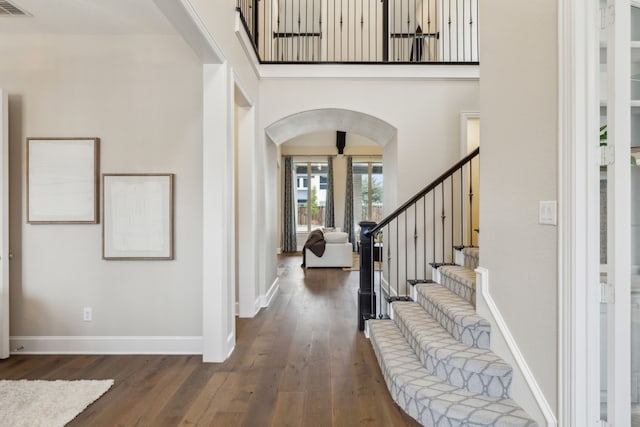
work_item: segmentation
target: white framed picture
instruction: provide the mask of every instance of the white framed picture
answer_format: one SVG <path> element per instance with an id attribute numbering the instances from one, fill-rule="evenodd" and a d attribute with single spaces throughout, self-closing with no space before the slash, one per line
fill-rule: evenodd
<path id="1" fill-rule="evenodd" d="M 27 222 L 31 224 L 95 224 L 99 222 L 98 208 L 99 180 L 99 138 L 27 138 Z"/>
<path id="2" fill-rule="evenodd" d="M 103 174 L 103 260 L 172 260 L 174 256 L 173 251 L 173 174 Z"/>

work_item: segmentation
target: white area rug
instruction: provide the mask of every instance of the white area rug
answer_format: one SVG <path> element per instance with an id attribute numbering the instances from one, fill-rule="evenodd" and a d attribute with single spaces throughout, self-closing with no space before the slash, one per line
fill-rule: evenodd
<path id="1" fill-rule="evenodd" d="M 88 406 L 108 390 L 113 384 L 113 380 L 43 381 L 17 380 L 19 381 L 0 380 L 0 426 L 23 427 L 54 427 L 63 426 L 74 418 Z"/>

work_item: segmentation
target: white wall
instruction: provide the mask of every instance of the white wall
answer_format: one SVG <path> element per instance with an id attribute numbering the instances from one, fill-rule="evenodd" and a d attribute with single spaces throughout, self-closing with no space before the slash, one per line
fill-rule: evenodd
<path id="1" fill-rule="evenodd" d="M 280 80 L 262 80 L 260 88 L 260 130 L 279 120 L 294 113 L 322 108 L 341 108 L 369 114 L 387 122 L 397 128 L 397 199 L 399 203 L 407 199 L 460 158 L 459 147 L 460 135 L 459 112 L 479 109 L 478 82 L 473 80 L 461 80 L 457 81 L 439 80 L 314 79 Z M 385 182 L 387 173 L 385 169 Z"/>
<path id="2" fill-rule="evenodd" d="M 202 336 L 202 214 L 202 121 L 202 67 L 190 48 L 177 36 L 4 36 L 0 38 L 0 86 L 8 91 L 10 98 L 11 198 L 11 249 L 15 256 L 11 265 L 11 334 L 15 336 L 86 336 Z M 175 261 L 102 261 L 101 256 L 101 225 L 29 225 L 25 223 L 25 138 L 30 137 L 73 137 L 77 136 L 101 138 L 101 172 L 175 172 Z M 82 322 L 82 308 L 93 307 L 93 322 Z"/>
<path id="3" fill-rule="evenodd" d="M 538 225 L 538 201 L 557 199 L 557 114 L 558 79 L 557 74 L 557 0 L 544 0 L 533 2 L 515 2 L 507 0 L 484 0 L 481 4 L 481 80 L 480 84 L 481 112 L 481 152 L 480 182 L 482 195 L 480 209 L 482 232 L 480 236 L 481 265 L 489 270 L 491 275 L 490 291 L 551 407 L 557 412 L 557 329 L 557 227 Z"/>

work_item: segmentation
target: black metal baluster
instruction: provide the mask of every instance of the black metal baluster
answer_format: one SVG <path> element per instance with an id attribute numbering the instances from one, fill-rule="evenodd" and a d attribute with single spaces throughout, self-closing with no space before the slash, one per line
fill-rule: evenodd
<path id="1" fill-rule="evenodd" d="M 288 39 L 284 38 L 282 42 L 284 44 L 283 48 L 283 52 L 286 48 L 286 52 L 284 52 L 284 60 L 287 61 L 289 60 L 289 46 Z M 284 32 L 286 33 L 288 29 L 287 20 L 288 16 L 287 11 L 287 6 L 288 0 L 284 0 Z"/>
<path id="2" fill-rule="evenodd" d="M 406 284 L 408 269 L 408 239 L 407 222 L 408 224 L 407 210 L 405 210 L 404 215 L 404 237 L 405 255 L 404 260 L 405 258 L 405 270 L 404 275 L 405 293 L 406 295 Z"/>
<path id="3" fill-rule="evenodd" d="M 375 319 L 375 311 L 376 305 L 375 298 L 375 286 L 373 286 L 375 278 L 374 252 L 375 250 L 375 236 L 372 234 L 370 238 L 370 249 L 369 254 L 370 258 L 369 262 L 370 270 L 371 284 L 372 282 L 370 299 L 371 309 L 370 318 Z"/>
<path id="4" fill-rule="evenodd" d="M 346 47 L 347 61 L 351 61 L 350 42 L 350 33 L 351 29 L 350 27 L 351 21 L 350 6 L 352 2 L 353 1 L 349 0 L 347 2 L 347 20 L 346 18 L 347 26 L 347 34 Z"/>
<path id="5" fill-rule="evenodd" d="M 396 252 L 396 265 L 397 263 L 396 270 L 396 296 L 399 296 L 399 250 L 400 252 L 399 243 L 399 217 L 395 220 L 396 226 Z"/>
<path id="6" fill-rule="evenodd" d="M 380 266 L 378 276 L 378 285 L 379 283 L 378 290 L 378 316 L 381 320 L 383 318 L 382 309 L 382 302 L 383 296 L 382 283 L 383 265 L 384 267 L 382 253 L 379 253 L 379 262 Z M 382 251 L 382 247 L 384 247 L 384 235 L 382 229 L 377 236 L 378 236 L 377 240 L 382 244 L 380 251 Z M 375 246 L 375 238 L 374 241 L 374 251 L 378 250 Z M 375 268 L 375 256 L 374 258 L 374 270 Z"/>
<path id="7" fill-rule="evenodd" d="M 417 267 L 418 258 L 417 260 L 418 248 L 418 240 L 417 217 L 417 204 L 418 203 L 414 204 L 414 275 L 413 279 L 416 280 L 418 279 L 417 271 L 418 265 Z"/>
<path id="8" fill-rule="evenodd" d="M 312 43 L 314 38 L 313 35 L 313 31 L 309 25 L 309 0 L 306 0 L 305 21 L 304 37 L 305 41 L 305 45 L 304 58 L 306 62 L 312 60 L 312 56 L 309 44 L 311 41 Z"/>
<path id="9" fill-rule="evenodd" d="M 441 186 L 441 201 L 442 199 L 441 208 L 441 216 L 442 238 L 442 263 L 446 263 L 445 254 L 445 224 L 446 220 L 445 209 L 445 200 L 444 180 Z"/>
<path id="10" fill-rule="evenodd" d="M 402 61 L 403 57 L 402 46 L 402 38 L 398 38 L 397 41 L 397 47 L 396 45 L 397 50 L 396 55 L 397 61 Z M 403 22 L 402 24 L 404 10 L 403 9 L 403 2 L 402 0 L 398 0 L 400 3 L 400 8 L 398 22 L 399 20 L 400 27 L 399 32 L 402 33 L 403 31 Z M 394 22 L 394 28 L 395 26 L 395 20 Z M 394 31 L 397 32 L 399 31 Z"/>
<path id="11" fill-rule="evenodd" d="M 448 28 L 449 51 L 449 60 L 451 63 L 452 59 L 452 45 L 451 28 L 452 24 L 451 15 L 451 1 L 453 0 L 449 0 L 448 4 L 449 6 Z"/>
<path id="12" fill-rule="evenodd" d="M 343 2 L 342 0 L 341 1 L 340 7 L 341 5 L 340 14 L 340 60 L 342 61 L 344 60 L 343 51 Z"/>
<path id="13" fill-rule="evenodd" d="M 464 181 L 464 166 L 460 170 L 460 234 L 461 246 L 465 246 L 464 225 L 464 187 L 463 189 Z"/>
<path id="14" fill-rule="evenodd" d="M 473 181 L 473 171 L 472 160 L 469 163 L 469 229 L 471 246 L 474 246 L 473 237 Z"/>
<path id="15" fill-rule="evenodd" d="M 473 4 L 472 0 L 470 0 L 470 27 L 469 31 L 470 39 L 470 56 L 469 60 L 472 61 L 474 60 L 473 48 L 474 46 L 474 29 L 473 31 L 474 25 L 473 8 Z"/>
<path id="16" fill-rule="evenodd" d="M 302 45 L 301 22 L 302 24 L 301 17 L 301 8 L 302 4 L 300 0 L 299 0 L 298 5 L 298 16 L 297 20 L 298 26 L 297 40 L 296 47 L 296 60 L 299 61 L 301 60 L 301 52 L 303 44 Z"/>
<path id="17" fill-rule="evenodd" d="M 426 194 L 423 198 L 423 252 L 423 256 L 424 276 L 423 277 L 426 281 L 427 275 L 427 230 L 426 232 L 427 226 L 426 218 L 427 216 L 427 209 Z"/>
<path id="18" fill-rule="evenodd" d="M 435 263 L 436 261 L 436 244 L 435 233 L 436 229 L 435 208 L 435 192 L 432 192 L 432 231 L 433 235 L 432 239 L 433 245 L 432 262 Z"/>
<path id="19" fill-rule="evenodd" d="M 459 28 L 462 27 L 462 41 L 463 53 L 462 58 L 463 56 L 463 61 L 467 61 L 466 54 L 466 35 L 465 30 L 466 22 L 465 13 L 466 11 L 465 4 L 467 0 L 463 0 L 462 11 L 462 24 L 458 23 L 457 25 Z"/>
<path id="20" fill-rule="evenodd" d="M 456 0 L 456 15 L 455 24 L 456 44 L 456 61 L 460 61 L 459 54 L 459 50 L 460 52 L 459 45 L 459 36 L 460 38 L 459 31 L 459 0 Z"/>
<path id="21" fill-rule="evenodd" d="M 337 45 L 336 46 L 337 40 L 337 32 L 336 34 L 337 29 L 336 8 L 336 0 L 334 0 L 333 3 L 333 16 L 331 21 L 328 20 L 328 24 L 327 24 L 329 27 L 329 22 L 333 23 L 332 24 L 333 31 L 332 32 L 333 46 L 332 55 L 332 59 L 335 63 L 336 59 Z M 328 49 L 327 53 L 327 55 L 329 51 Z"/>
<path id="22" fill-rule="evenodd" d="M 376 0 L 367 0 L 368 11 L 367 16 L 368 29 L 367 32 L 367 49 L 368 53 L 367 58 L 368 61 L 372 61 L 371 52 L 371 23 L 373 16 L 372 18 L 371 9 L 371 2 Z"/>
<path id="23" fill-rule="evenodd" d="M 427 6 L 428 7 L 427 11 L 427 15 L 428 31 L 430 35 L 428 39 L 428 60 L 430 63 L 433 59 L 432 55 L 434 50 L 432 43 L 434 39 L 430 36 L 435 33 L 432 29 L 432 25 L 431 12 L 432 6 L 431 1 L 428 1 Z M 437 47 L 437 42 L 435 44 Z"/>
<path id="24" fill-rule="evenodd" d="M 392 285 L 391 283 L 392 265 L 391 242 L 391 222 L 387 226 L 387 234 L 389 238 L 389 242 L 385 242 L 387 249 L 387 275 L 388 281 L 387 296 L 390 297 L 391 295 L 391 289 Z M 388 309 L 388 304 L 387 307 Z"/>
<path id="25" fill-rule="evenodd" d="M 455 260 L 454 251 L 453 246 L 455 245 L 454 240 L 454 224 L 455 220 L 454 209 L 454 179 L 455 173 L 450 177 L 451 185 L 451 210 L 450 212 L 451 236 L 450 240 L 451 244 L 451 259 L 453 263 Z"/>
<path id="26" fill-rule="evenodd" d="M 361 22 L 360 35 L 361 47 L 360 51 L 361 61 L 364 61 L 364 0 L 361 0 L 361 17 L 360 24 Z"/>

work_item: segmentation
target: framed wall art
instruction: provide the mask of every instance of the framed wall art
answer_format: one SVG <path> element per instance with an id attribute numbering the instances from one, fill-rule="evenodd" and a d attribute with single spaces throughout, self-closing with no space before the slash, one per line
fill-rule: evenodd
<path id="1" fill-rule="evenodd" d="M 173 260 L 173 174 L 103 174 L 103 260 Z"/>
<path id="2" fill-rule="evenodd" d="M 99 192 L 99 138 L 27 138 L 27 222 L 31 224 L 95 224 L 99 222 L 98 208 Z"/>

